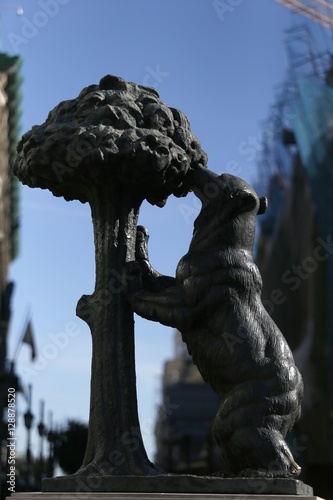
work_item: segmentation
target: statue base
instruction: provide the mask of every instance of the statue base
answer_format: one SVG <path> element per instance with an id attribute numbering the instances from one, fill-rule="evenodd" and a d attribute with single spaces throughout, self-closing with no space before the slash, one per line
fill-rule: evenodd
<path id="1" fill-rule="evenodd" d="M 115 493 L 110 492 L 94 493 L 85 492 L 85 493 L 64 492 L 60 493 L 26 492 L 28 493 L 15 493 L 5 500 L 94 500 L 134 500 L 138 499 L 147 500 L 177 500 L 324 500 L 319 497 L 313 496 L 277 495 L 243 495 L 237 494 L 191 493 L 127 493 L 123 492 Z"/>
<path id="2" fill-rule="evenodd" d="M 215 494 L 268 495 L 301 495 L 306 497 L 313 496 L 313 489 L 299 480 L 284 478 L 222 478 L 211 476 L 202 476 L 167 474 L 161 474 L 150 476 L 103 476 L 99 475 L 81 476 L 67 476 L 42 480 L 42 492 L 58 493 L 62 492 L 85 493 L 111 493 L 122 492 L 140 494 L 138 493 L 189 494 Z"/>

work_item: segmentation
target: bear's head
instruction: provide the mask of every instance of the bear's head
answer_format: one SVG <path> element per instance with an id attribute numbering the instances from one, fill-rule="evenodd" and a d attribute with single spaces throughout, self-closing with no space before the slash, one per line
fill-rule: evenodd
<path id="1" fill-rule="evenodd" d="M 253 248 L 256 220 L 256 216 L 265 212 L 267 205 L 267 199 L 257 195 L 253 188 L 240 178 L 229 174 L 218 175 L 206 169 L 199 169 L 192 177 L 192 190 L 202 203 L 201 211 L 194 223 L 194 230 L 190 250 L 199 251 L 228 247 L 240 248 L 252 252 Z"/>

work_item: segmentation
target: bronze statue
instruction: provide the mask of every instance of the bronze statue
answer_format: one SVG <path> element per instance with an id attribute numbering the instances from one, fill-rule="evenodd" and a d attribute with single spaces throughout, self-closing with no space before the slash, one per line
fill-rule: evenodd
<path id="1" fill-rule="evenodd" d="M 285 440 L 286 435 L 300 415 L 300 406 L 303 389 L 302 379 L 294 363 L 292 354 L 283 336 L 261 303 L 261 277 L 252 257 L 256 220 L 256 216 L 266 210 L 266 198 L 259 198 L 253 189 L 241 179 L 227 174 L 219 176 L 203 167 L 187 174 L 189 185 L 202 202 L 202 209 L 194 224 L 193 236 L 188 253 L 179 261 L 175 278 L 164 277 L 155 271 L 149 263 L 147 246 L 148 234 L 146 228 L 138 227 L 136 262 L 127 263 L 127 272 L 132 279 L 129 283 L 127 294 L 134 311 L 143 317 L 178 329 L 193 359 L 204 379 L 219 395 L 221 403 L 213 428 L 213 434 L 222 451 L 223 461 L 221 476 L 235 476 L 290 477 L 299 475 L 300 471 Z"/>
<path id="2" fill-rule="evenodd" d="M 52 110 L 44 124 L 32 128 L 20 141 L 14 172 L 23 183 L 33 187 L 47 188 L 56 196 L 62 196 L 68 201 L 76 199 L 91 206 L 96 255 L 96 284 L 93 294 L 82 296 L 77 305 L 77 315 L 88 323 L 91 330 L 93 351 L 92 358 L 91 397 L 88 443 L 83 465 L 72 478 L 45 480 L 43 488 L 49 491 L 78 491 L 78 481 L 83 481 L 89 492 L 91 477 L 98 485 L 100 478 L 106 479 L 98 491 L 138 491 L 140 477 L 142 491 L 167 491 L 169 478 L 151 463 L 144 449 L 138 417 L 135 379 L 133 310 L 149 319 L 178 328 L 204 378 L 220 396 L 221 404 L 213 432 L 224 454 L 223 474 L 228 475 L 290 477 L 300 472 L 283 437 L 299 417 L 302 383 L 285 340 L 263 307 L 260 300 L 261 279 L 252 257 L 256 215 L 265 211 L 265 199 L 261 198 L 242 180 L 225 174 L 220 177 L 206 169 L 207 158 L 183 113 L 164 104 L 155 90 L 107 74 L 98 84 L 84 88 L 77 98 L 62 102 Z M 202 209 L 195 223 L 193 238 L 187 255 L 180 260 L 175 278 L 163 277 L 153 269 L 148 261 L 147 232 L 137 227 L 140 205 L 145 200 L 162 207 L 169 195 L 184 196 L 191 190 L 202 200 Z M 186 477 L 182 490 L 176 480 L 174 491 L 189 491 L 191 487 Z M 208 491 L 220 491 L 221 486 L 209 481 Z M 136 478 L 131 487 L 129 477 Z"/>

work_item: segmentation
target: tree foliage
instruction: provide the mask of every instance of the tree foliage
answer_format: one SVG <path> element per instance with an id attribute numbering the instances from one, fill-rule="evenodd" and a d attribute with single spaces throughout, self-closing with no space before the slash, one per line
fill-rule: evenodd
<path id="1" fill-rule="evenodd" d="M 61 428 L 57 434 L 57 438 L 55 442 L 55 457 L 63 471 L 67 474 L 73 474 L 79 469 L 83 461 L 86 447 L 88 433 L 88 429 L 87 425 L 75 420 L 68 420 L 67 424 L 62 428 Z"/>
<path id="2" fill-rule="evenodd" d="M 89 188 L 92 184 L 101 185 L 110 182 L 125 186 L 153 204 L 163 206 L 168 195 L 183 196 L 187 191 L 182 182 L 190 167 L 195 168 L 196 164 L 206 165 L 206 155 L 202 150 L 199 142 L 191 132 L 188 119 L 182 112 L 168 106 L 159 100 L 159 95 L 154 89 L 127 82 L 118 77 L 107 75 L 100 81 L 99 85 L 91 85 L 83 89 L 77 98 L 62 102 L 52 110 L 44 124 L 34 127 L 24 135 L 18 146 L 18 158 L 13 171 L 22 182 L 32 187 L 49 188 L 55 196 L 64 196 L 66 200 L 77 199 L 83 202 L 89 201 Z"/>

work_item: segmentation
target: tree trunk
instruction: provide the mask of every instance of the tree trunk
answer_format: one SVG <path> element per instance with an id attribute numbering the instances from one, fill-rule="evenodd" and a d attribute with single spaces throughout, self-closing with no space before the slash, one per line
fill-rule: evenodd
<path id="1" fill-rule="evenodd" d="M 77 474 L 82 475 L 96 474 L 121 475 L 140 475 L 153 474 L 158 472 L 148 458 L 144 447 L 139 424 L 137 405 L 134 342 L 134 322 L 132 309 L 123 294 L 124 284 L 121 279 L 125 261 L 135 260 L 135 245 L 137 221 L 141 200 L 121 186 L 112 186 L 106 185 L 92 188 L 90 198 L 93 222 L 96 259 L 96 282 L 94 294 L 82 296 L 78 303 L 77 315 L 89 324 L 92 336 L 92 362 L 90 416 L 87 448 L 83 464 Z"/>

